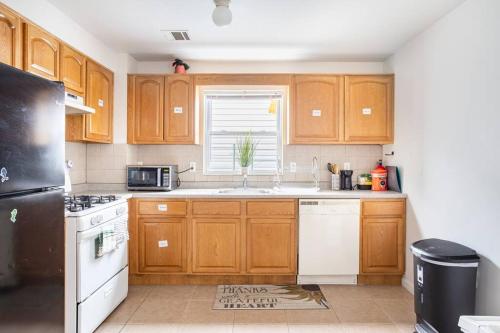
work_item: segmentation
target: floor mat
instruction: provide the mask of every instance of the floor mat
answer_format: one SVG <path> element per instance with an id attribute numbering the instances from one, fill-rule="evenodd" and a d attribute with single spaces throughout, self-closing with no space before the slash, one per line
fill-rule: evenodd
<path id="1" fill-rule="evenodd" d="M 303 309 L 329 309 L 327 301 L 318 285 L 311 285 L 218 285 L 213 309 L 228 310 L 240 309 L 244 310 Z"/>

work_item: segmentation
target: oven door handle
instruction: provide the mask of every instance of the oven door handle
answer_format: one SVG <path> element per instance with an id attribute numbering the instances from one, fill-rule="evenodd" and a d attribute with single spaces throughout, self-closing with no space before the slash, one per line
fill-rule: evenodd
<path id="1" fill-rule="evenodd" d="M 82 232 L 78 232 L 77 239 L 78 242 L 80 242 L 94 237 L 102 233 L 105 226 L 111 223 L 117 225 L 121 223 L 127 223 L 128 217 L 124 217 L 126 218 L 120 218 L 114 219 L 99 226 L 89 230 Z M 114 236 L 118 236 L 120 233 L 113 232 Z"/>

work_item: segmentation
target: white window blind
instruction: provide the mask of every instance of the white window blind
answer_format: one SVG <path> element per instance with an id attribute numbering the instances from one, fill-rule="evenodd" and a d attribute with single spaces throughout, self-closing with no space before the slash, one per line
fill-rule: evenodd
<path id="1" fill-rule="evenodd" d="M 240 169 L 237 145 L 238 138 L 242 138 L 250 133 L 257 145 L 253 162 L 249 170 L 249 174 L 273 174 L 281 161 L 282 145 L 281 119 L 283 99 L 283 93 L 279 91 L 259 91 L 252 92 L 231 90 L 233 91 L 213 91 L 204 93 L 205 113 L 205 154 L 204 162 L 206 174 L 240 174 Z"/>

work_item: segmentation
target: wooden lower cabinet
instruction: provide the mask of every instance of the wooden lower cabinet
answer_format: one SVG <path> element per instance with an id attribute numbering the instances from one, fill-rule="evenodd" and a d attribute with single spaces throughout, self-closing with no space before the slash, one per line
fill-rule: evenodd
<path id="1" fill-rule="evenodd" d="M 383 200 L 377 201 L 371 200 L 362 202 L 361 241 L 361 247 L 360 280 L 362 283 L 385 284 L 400 284 L 400 280 L 405 268 L 405 201 L 404 200 Z"/>
<path id="2" fill-rule="evenodd" d="M 230 218 L 194 218 L 192 221 L 193 230 L 192 235 L 192 244 L 193 272 L 198 273 L 236 273 L 240 272 L 241 231 L 241 220 Z"/>
<path id="3" fill-rule="evenodd" d="M 186 272 L 187 264 L 187 249 L 186 222 L 186 218 L 139 218 L 139 268 L 140 272 Z"/>
<path id="4" fill-rule="evenodd" d="M 296 219 L 268 219 L 247 219 L 247 247 L 246 252 L 247 272 L 252 273 L 288 273 L 292 274 L 296 272 L 296 264 L 297 260 L 296 249 Z"/>
<path id="5" fill-rule="evenodd" d="M 129 255 L 131 283 L 174 284 L 197 283 L 252 283 L 265 284 L 295 283 L 297 271 L 297 224 L 296 215 L 297 199 L 259 200 L 230 199 L 195 199 L 191 200 L 171 199 L 131 199 L 130 204 L 130 250 Z"/>

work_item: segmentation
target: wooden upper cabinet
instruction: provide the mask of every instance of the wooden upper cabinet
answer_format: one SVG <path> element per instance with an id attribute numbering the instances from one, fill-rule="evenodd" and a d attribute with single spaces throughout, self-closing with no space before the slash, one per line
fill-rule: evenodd
<path id="1" fill-rule="evenodd" d="M 380 144 L 393 142 L 393 93 L 394 79 L 393 75 L 375 75 L 371 76 L 345 76 L 345 141 L 353 143 L 376 143 Z"/>
<path id="2" fill-rule="evenodd" d="M 130 75 L 128 79 L 128 142 L 132 144 L 141 143 L 160 143 L 164 142 L 164 86 L 165 76 L 157 75 Z"/>
<path id="3" fill-rule="evenodd" d="M 84 97 L 85 91 L 86 65 L 86 59 L 84 55 L 78 52 L 65 44 L 61 44 L 61 51 L 60 68 L 61 74 L 60 78 L 63 82 L 67 91 Z"/>
<path id="4" fill-rule="evenodd" d="M 50 80 L 59 80 L 59 58 L 60 48 L 59 41 L 53 36 L 39 28 L 29 23 L 24 23 L 24 70 L 31 73 L 38 75 Z"/>
<path id="5" fill-rule="evenodd" d="M 295 75 L 292 80 L 291 95 L 290 130 L 290 138 L 289 142 L 292 144 L 324 144 L 337 143 L 341 141 L 343 137 L 342 128 L 343 130 L 343 77 L 330 75 Z"/>
<path id="6" fill-rule="evenodd" d="M 114 85 L 113 73 L 105 68 L 91 61 L 87 60 L 86 67 L 86 105 L 95 109 L 95 114 L 89 115 L 85 115 L 85 140 L 88 141 L 106 143 L 112 143 L 113 133 L 113 83 Z"/>
<path id="7" fill-rule="evenodd" d="M 21 19 L 12 11 L 2 4 L 0 2 L 0 62 L 19 68 L 22 68 L 22 42 Z"/>
<path id="8" fill-rule="evenodd" d="M 167 143 L 178 144 L 195 144 L 194 121 L 194 105 L 193 80 L 191 76 L 187 75 L 169 75 L 166 77 L 165 98 L 165 127 L 164 138 Z"/>

